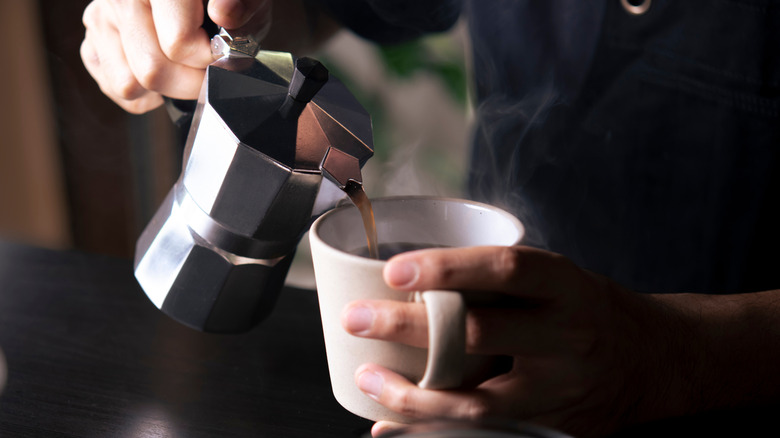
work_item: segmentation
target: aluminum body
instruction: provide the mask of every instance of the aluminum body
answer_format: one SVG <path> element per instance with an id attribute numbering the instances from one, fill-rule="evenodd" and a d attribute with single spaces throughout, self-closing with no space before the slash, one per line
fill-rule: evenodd
<path id="1" fill-rule="evenodd" d="M 288 53 L 261 51 L 253 58 L 243 54 L 222 57 L 208 67 L 188 137 L 181 175 L 137 242 L 135 262 L 136 278 L 152 302 L 165 313 L 190 327 L 209 332 L 238 332 L 250 329 L 270 313 L 283 283 L 297 245 L 313 220 L 346 197 L 338 181 L 359 179 L 360 168 L 373 153 L 370 117 L 341 82 L 329 75 L 320 64 L 307 58 L 296 59 Z"/>

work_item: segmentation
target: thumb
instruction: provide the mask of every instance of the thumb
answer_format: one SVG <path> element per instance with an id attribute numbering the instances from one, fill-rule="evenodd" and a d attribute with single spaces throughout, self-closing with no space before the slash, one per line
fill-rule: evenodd
<path id="1" fill-rule="evenodd" d="M 208 4 L 208 15 L 217 25 L 229 30 L 236 31 L 242 34 L 250 34 L 261 40 L 267 34 L 271 24 L 272 4 L 272 0 L 210 0 Z"/>

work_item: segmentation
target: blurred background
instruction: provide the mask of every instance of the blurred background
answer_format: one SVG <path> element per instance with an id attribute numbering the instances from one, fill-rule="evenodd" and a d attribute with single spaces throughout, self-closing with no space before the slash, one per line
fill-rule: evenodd
<path id="1" fill-rule="evenodd" d="M 163 108 L 141 116 L 127 114 L 105 97 L 82 65 L 78 52 L 84 32 L 80 17 L 89 0 L 0 0 L 0 28 L 5 29 L 5 59 L 0 76 L 0 238 L 60 249 L 71 249 L 131 258 L 136 239 L 176 179 L 181 166 L 178 134 Z M 346 84 L 373 116 L 375 153 L 362 172 L 369 197 L 406 194 L 462 196 L 468 151 L 470 118 L 467 86 L 466 31 L 462 23 L 450 32 L 406 44 L 381 48 L 344 31 L 332 39 L 319 53 L 313 54 Z M 308 247 L 304 238 L 288 281 L 306 287 L 312 286 Z"/>

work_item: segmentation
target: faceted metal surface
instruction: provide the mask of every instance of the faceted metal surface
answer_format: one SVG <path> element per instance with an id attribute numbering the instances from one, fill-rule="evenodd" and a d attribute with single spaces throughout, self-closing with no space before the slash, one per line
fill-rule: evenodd
<path id="1" fill-rule="evenodd" d="M 249 330 L 271 312 L 292 260 L 292 254 L 275 260 L 258 260 L 236 256 L 213 245 L 201 238 L 187 226 L 188 217 L 175 200 L 175 186 L 138 240 L 135 264 L 135 275 L 151 301 L 168 315 L 180 322 L 198 330 L 229 333 Z"/>
<path id="2" fill-rule="evenodd" d="M 336 184 L 339 188 L 344 189 L 350 181 L 360 184 L 362 184 L 362 177 L 359 162 L 356 158 L 336 148 L 330 148 L 322 161 L 322 169 L 323 175 Z"/>
<path id="3" fill-rule="evenodd" d="M 216 111 L 238 140 L 290 168 L 318 171 L 320 162 L 329 147 L 334 146 L 356 157 L 363 165 L 373 153 L 372 131 L 369 115 L 341 81 L 331 76 L 298 117 L 284 117 L 278 110 L 287 98 L 290 82 L 295 66 L 293 57 L 288 53 L 261 51 L 257 57 L 260 63 L 245 59 L 222 58 L 214 62 L 207 70 L 208 89 L 204 100 Z"/>
<path id="4" fill-rule="evenodd" d="M 288 53 L 261 51 L 256 58 L 226 56 L 209 65 L 188 138 L 182 173 L 168 197 L 138 241 L 136 252 L 136 277 L 151 300 L 166 313 L 189 326 L 208 331 L 238 331 L 248 329 L 270 310 L 286 274 L 290 259 L 301 237 L 315 218 L 344 198 L 345 194 L 332 181 L 359 178 L 360 168 L 373 153 L 371 126 L 368 114 L 344 85 L 313 60 L 302 59 L 296 72 L 296 60 Z M 342 157 L 341 164 L 322 172 L 326 155 Z"/>

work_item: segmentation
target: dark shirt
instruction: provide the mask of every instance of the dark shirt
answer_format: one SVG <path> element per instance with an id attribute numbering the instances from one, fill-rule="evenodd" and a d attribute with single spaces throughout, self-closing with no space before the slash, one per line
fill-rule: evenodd
<path id="1" fill-rule="evenodd" d="M 630 15 L 617 0 L 578 1 L 574 0 L 472 0 L 464 7 L 471 31 L 475 81 L 477 122 L 469 187 L 472 197 L 508 208 L 528 226 L 527 244 L 562 253 L 580 265 L 641 291 L 732 293 L 780 288 L 780 262 L 775 254 L 780 242 L 780 210 L 773 205 L 780 200 L 780 5 L 774 0 L 654 0 L 645 15 Z M 399 32 L 404 38 L 444 28 L 450 23 L 458 2 L 419 1 L 415 3 L 443 20 L 432 14 Z M 387 43 L 394 28 L 389 27 L 380 39 Z"/>

